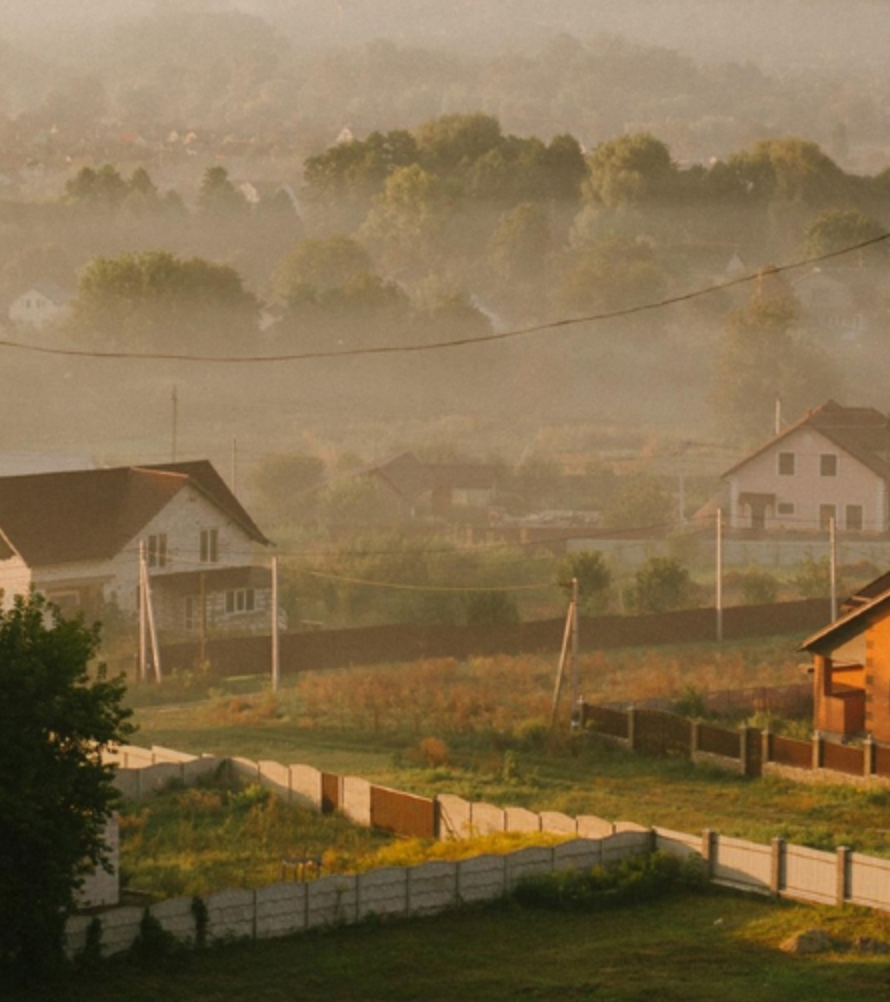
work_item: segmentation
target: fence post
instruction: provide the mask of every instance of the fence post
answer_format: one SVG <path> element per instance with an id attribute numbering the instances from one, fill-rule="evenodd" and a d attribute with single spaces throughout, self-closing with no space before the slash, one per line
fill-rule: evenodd
<path id="1" fill-rule="evenodd" d="M 771 863 L 770 886 L 772 893 L 777 896 L 784 890 L 785 882 L 785 858 L 786 844 L 784 839 L 780 837 L 774 837 L 771 841 L 771 848 L 772 852 Z"/>
<path id="2" fill-rule="evenodd" d="M 772 761 L 772 734 L 769 729 L 769 725 L 763 730 L 761 735 L 762 747 L 762 762 L 765 764 Z"/>
<path id="3" fill-rule="evenodd" d="M 749 729 L 747 725 L 743 723 L 739 729 L 739 734 L 740 738 L 739 747 L 741 774 L 746 777 L 749 775 L 748 755 L 749 749 Z"/>
<path id="4" fill-rule="evenodd" d="M 817 730 L 813 732 L 812 741 L 812 770 L 817 771 L 823 767 L 824 761 L 824 740 L 820 731 Z"/>
<path id="5" fill-rule="evenodd" d="M 706 866 L 707 875 L 709 881 L 713 880 L 718 836 L 716 831 L 709 829 L 705 829 L 702 834 L 702 848 L 701 853 Z"/>
<path id="6" fill-rule="evenodd" d="M 863 770 L 864 776 L 869 777 L 875 774 L 875 744 L 870 732 L 868 733 L 864 741 L 863 746 L 864 755 L 863 756 Z"/>
<path id="7" fill-rule="evenodd" d="M 632 706 L 627 709 L 628 725 L 628 735 L 629 747 L 631 751 L 636 751 L 636 732 L 637 728 L 636 715 L 636 708 Z"/>
<path id="8" fill-rule="evenodd" d="M 841 906 L 847 901 L 850 891 L 848 884 L 849 863 L 851 854 L 851 849 L 846 846 L 841 846 L 837 848 L 836 877 L 836 903 Z"/>
<path id="9" fill-rule="evenodd" d="M 690 752 L 693 757 L 701 750 L 701 732 L 702 722 L 696 719 L 692 721 L 691 732 L 691 747 Z"/>

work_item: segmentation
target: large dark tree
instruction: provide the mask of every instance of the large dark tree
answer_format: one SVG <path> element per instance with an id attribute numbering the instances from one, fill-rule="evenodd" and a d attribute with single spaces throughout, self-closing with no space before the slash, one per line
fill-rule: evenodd
<path id="1" fill-rule="evenodd" d="M 102 750 L 126 739 L 132 729 L 127 720 L 129 712 L 122 704 L 124 680 L 106 678 L 104 666 L 91 667 L 99 646 L 98 627 L 88 627 L 79 619 L 64 619 L 40 597 L 18 598 L 10 611 L 0 612 L 0 796 L 0 969 L 29 974 L 50 970 L 62 961 L 64 925 L 85 869 L 102 864 L 107 850 L 102 835 L 117 794 L 112 785 L 113 767 L 103 763 Z"/>

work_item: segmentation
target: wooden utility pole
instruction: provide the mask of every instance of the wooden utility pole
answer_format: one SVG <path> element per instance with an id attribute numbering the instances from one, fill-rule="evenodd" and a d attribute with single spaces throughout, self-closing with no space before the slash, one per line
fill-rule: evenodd
<path id="1" fill-rule="evenodd" d="M 715 603 L 716 609 L 716 638 L 719 643 L 723 641 L 723 598 L 722 589 L 723 567 L 723 510 L 718 508 L 717 515 L 716 542 L 716 599 Z"/>
<path id="2" fill-rule="evenodd" d="M 271 634 L 272 643 L 271 656 L 272 662 L 271 669 L 271 685 L 273 693 L 279 690 L 280 676 L 279 649 L 278 600 L 278 556 L 272 556 L 272 586 L 271 603 L 272 607 Z"/>
<path id="3" fill-rule="evenodd" d="M 830 574 L 830 598 L 831 620 L 837 620 L 838 610 L 837 587 L 837 546 L 836 519 L 832 515 L 829 520 L 829 540 L 830 554 L 829 558 Z"/>
<path id="4" fill-rule="evenodd" d="M 172 390 L 172 441 L 171 445 L 172 457 L 171 461 L 175 463 L 177 461 L 178 441 L 178 389 L 175 385 Z"/>
<path id="5" fill-rule="evenodd" d="M 571 643 L 572 673 L 572 727 L 576 726 L 577 701 L 578 697 L 577 661 L 578 649 L 578 615 L 577 611 L 578 583 L 576 577 L 572 583 L 572 596 L 567 613 L 560 656 L 552 701 L 550 723 L 551 728 L 555 724 L 565 671 L 565 667 L 567 662 Z"/>
<path id="6" fill-rule="evenodd" d="M 139 595 L 139 676 L 141 682 L 145 682 L 147 678 L 147 637 L 145 580 L 147 576 L 146 571 L 145 544 L 144 540 L 139 542 L 139 571 L 138 575 L 139 583 L 138 589 Z"/>
<path id="7" fill-rule="evenodd" d="M 571 608 L 572 634 L 572 691 L 571 714 L 571 726 L 573 730 L 578 728 L 580 723 L 578 718 L 579 686 L 579 666 L 578 662 L 579 646 L 579 583 L 576 576 L 572 581 L 572 604 Z"/>

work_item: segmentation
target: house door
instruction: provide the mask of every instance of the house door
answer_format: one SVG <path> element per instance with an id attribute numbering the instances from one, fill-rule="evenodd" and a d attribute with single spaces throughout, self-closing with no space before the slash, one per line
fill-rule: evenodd
<path id="1" fill-rule="evenodd" d="M 757 530 L 764 530 L 766 526 L 766 504 L 762 502 L 755 502 L 750 505 L 751 519 L 751 528 Z"/>

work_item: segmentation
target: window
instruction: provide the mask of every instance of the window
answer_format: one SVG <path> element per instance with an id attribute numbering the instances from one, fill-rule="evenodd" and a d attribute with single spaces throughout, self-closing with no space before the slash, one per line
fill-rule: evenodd
<path id="1" fill-rule="evenodd" d="M 795 504 L 788 502 L 779 502 L 777 505 L 777 515 L 792 516 L 795 514 Z"/>
<path id="2" fill-rule="evenodd" d="M 820 457 L 820 475 L 824 477 L 832 477 L 837 475 L 837 454 L 822 454 Z"/>
<path id="3" fill-rule="evenodd" d="M 147 562 L 149 567 L 163 567 L 167 566 L 167 534 L 163 534 L 149 535 L 147 549 Z"/>
<path id="4" fill-rule="evenodd" d="M 856 531 L 861 531 L 863 527 L 863 507 L 860 505 L 847 505 L 845 511 L 845 526 L 847 530 Z"/>
<path id="5" fill-rule="evenodd" d="M 255 590 L 251 588 L 230 590 L 226 594 L 226 610 L 227 614 L 231 614 L 254 611 L 255 607 Z"/>
<path id="6" fill-rule="evenodd" d="M 778 455 L 778 471 L 779 475 L 788 476 L 793 476 L 795 473 L 795 454 L 792 452 L 780 452 Z"/>
<path id="7" fill-rule="evenodd" d="M 200 561 L 204 563 L 214 563 L 218 561 L 218 531 L 216 528 L 207 530 L 201 530 L 200 537 Z"/>
<path id="8" fill-rule="evenodd" d="M 825 530 L 829 529 L 831 520 L 836 520 L 836 507 L 832 504 L 821 504 L 819 507 L 819 521 L 820 529 Z"/>

